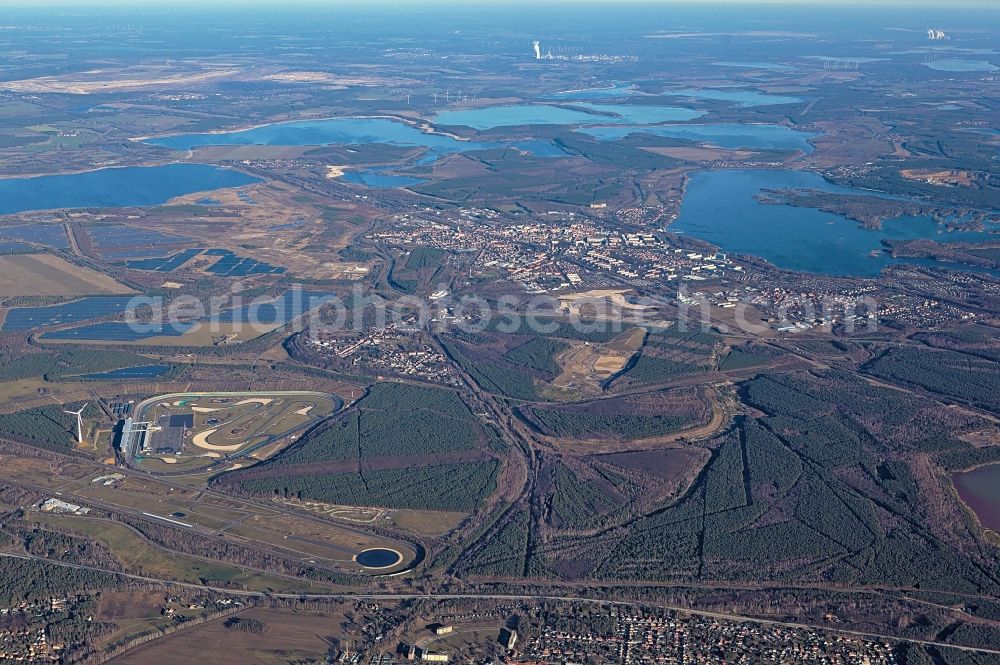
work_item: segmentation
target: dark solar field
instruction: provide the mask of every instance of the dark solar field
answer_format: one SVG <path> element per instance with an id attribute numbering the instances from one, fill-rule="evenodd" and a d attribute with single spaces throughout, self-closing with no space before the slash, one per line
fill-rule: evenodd
<path id="1" fill-rule="evenodd" d="M 164 336 L 175 337 L 180 336 L 192 328 L 195 324 L 132 324 L 124 322 L 104 322 L 65 330 L 49 332 L 42 335 L 42 339 L 61 340 L 103 341 L 113 342 L 117 341 L 130 342 L 139 341 L 155 337 Z"/>
<path id="2" fill-rule="evenodd" d="M 26 331 L 41 327 L 80 322 L 120 314 L 130 309 L 129 305 L 132 300 L 130 296 L 93 296 L 58 305 L 39 307 L 19 307 L 9 310 L 1 328 L 4 332 L 17 331 Z"/>
<path id="3" fill-rule="evenodd" d="M 239 277 L 257 274 L 282 274 L 287 270 L 282 267 L 278 267 L 253 259 L 239 256 L 228 250 L 222 249 L 209 249 L 204 253 L 209 256 L 219 256 L 218 261 L 206 270 L 217 276 Z"/>
<path id="4" fill-rule="evenodd" d="M 191 248 L 167 257 L 146 258 L 142 259 L 127 261 L 125 266 L 130 269 L 164 272 L 170 272 L 182 266 L 182 265 L 202 252 L 202 248 Z"/>
<path id="5" fill-rule="evenodd" d="M 19 254 L 30 253 L 38 251 L 36 247 L 32 245 L 17 241 L 0 241 L 0 255 Z"/>
<path id="6" fill-rule="evenodd" d="M 207 268 L 207 272 L 220 277 L 240 277 L 259 274 L 283 274 L 286 269 L 247 257 L 241 257 L 229 250 L 217 248 L 204 250 L 204 256 L 219 257 L 214 264 Z M 141 255 L 135 255 L 136 260 L 127 261 L 126 266 L 131 269 L 164 272 L 170 272 L 178 268 L 191 259 L 203 252 L 202 248 L 192 248 L 170 255 L 163 255 L 153 256 L 147 252 Z M 141 256 L 147 258 L 137 258 Z"/>
<path id="7" fill-rule="evenodd" d="M 135 228 L 118 225 L 100 225 L 87 225 L 86 230 L 94 246 L 105 259 L 116 260 L 150 256 L 163 257 L 179 250 L 184 243 L 189 242 L 188 238 L 145 229 Z"/>
<path id="8" fill-rule="evenodd" d="M 132 404 L 128 402 L 116 402 L 111 405 L 112 414 L 121 417 L 126 417 L 130 415 L 132 411 Z"/>
<path id="9" fill-rule="evenodd" d="M 25 224 L 8 227 L 0 227 L 0 238 L 18 240 L 59 249 L 69 249 L 69 242 L 64 227 L 60 224 Z"/>
<path id="10" fill-rule="evenodd" d="M 239 323 L 269 326 L 281 326 L 335 297 L 335 292 L 308 291 L 289 289 L 282 295 L 271 300 L 263 300 L 221 310 L 217 315 L 206 316 L 194 322 L 170 324 L 153 323 L 133 324 L 121 321 L 106 322 L 46 333 L 41 338 L 50 340 L 121 341 L 135 342 L 158 336 L 180 337 L 200 321 L 214 321 L 222 324 Z M 8 313 L 8 324 L 12 314 L 22 310 L 37 312 L 31 317 L 21 314 L 15 320 L 15 325 L 22 326 L 11 330 L 23 330 L 44 325 L 53 325 L 42 321 L 51 321 L 56 318 L 56 313 L 47 312 L 55 307 L 17 308 Z M 98 310 L 96 306 L 85 306 L 81 304 L 78 308 L 80 316 L 86 313 L 85 319 L 95 318 L 94 311 L 106 311 L 102 316 L 118 312 L 112 309 Z M 61 309 L 90 301 L 120 301 L 124 305 L 130 298 L 88 298 L 56 307 Z M 68 320 L 69 314 L 63 312 L 56 323 L 70 323 L 81 319 Z M 77 313 L 77 309 L 71 309 L 70 313 Z M 103 307 L 111 307 L 112 302 Z M 41 313 L 37 310 L 47 310 Z"/>

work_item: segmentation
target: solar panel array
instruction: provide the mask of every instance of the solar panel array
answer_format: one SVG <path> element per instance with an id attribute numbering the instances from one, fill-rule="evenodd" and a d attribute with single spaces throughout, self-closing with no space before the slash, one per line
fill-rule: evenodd
<path id="1" fill-rule="evenodd" d="M 281 326 L 334 298 L 335 292 L 289 289 L 280 296 L 269 300 L 255 300 L 247 304 L 226 308 L 216 315 L 203 316 L 195 321 L 170 323 L 143 323 L 120 321 L 109 321 L 49 332 L 42 335 L 42 339 L 118 342 L 134 342 L 160 336 L 179 337 L 199 324 L 213 321 L 224 324 L 245 323 L 256 325 Z M 24 330 L 101 318 L 126 311 L 133 301 L 130 297 L 91 297 L 57 306 L 12 308 L 3 324 L 3 330 Z"/>
<path id="2" fill-rule="evenodd" d="M 118 341 L 129 342 L 139 341 L 159 336 L 179 337 L 192 328 L 194 324 L 177 323 L 173 324 L 138 324 L 122 322 L 105 322 L 80 327 L 49 332 L 42 335 L 42 339 L 101 341 L 114 342 Z"/>
<path id="3" fill-rule="evenodd" d="M 150 257 L 147 253 L 146 258 L 138 258 L 126 262 L 126 267 L 131 269 L 164 272 L 170 272 L 180 267 L 189 260 L 202 253 L 206 256 L 219 257 L 214 264 L 206 268 L 207 272 L 219 277 L 241 277 L 262 274 L 283 274 L 287 270 L 283 267 L 274 266 L 263 261 L 237 255 L 229 250 L 218 248 L 204 250 L 200 248 L 191 248 L 171 255 Z"/>
<path id="4" fill-rule="evenodd" d="M 5 227 L 0 227 L 0 238 L 16 240 L 42 245 L 58 249 L 68 249 L 70 245 L 64 226 L 60 224 L 38 224 L 27 224 Z"/>
<path id="5" fill-rule="evenodd" d="M 36 247 L 23 242 L 15 241 L 0 241 L 0 255 L 5 255 L 31 253 L 38 251 Z"/>
<path id="6" fill-rule="evenodd" d="M 151 256 L 150 251 L 154 251 L 156 256 L 165 256 L 190 240 L 188 238 L 147 229 L 128 227 L 120 225 L 99 224 L 86 226 L 86 230 L 94 246 L 106 260 L 115 260 Z"/>
<path id="7" fill-rule="evenodd" d="M 131 308 L 132 299 L 128 296 L 93 296 L 57 305 L 36 307 L 16 307 L 9 310 L 0 329 L 6 332 L 13 331 L 28 331 L 36 328 L 56 325 L 67 324 L 121 314 Z M 138 306 L 135 302 L 132 306 Z"/>
<path id="8" fill-rule="evenodd" d="M 209 249 L 204 254 L 221 257 L 207 271 L 217 276 L 239 277 L 260 274 L 282 274 L 287 270 L 282 267 L 278 267 L 255 259 L 239 256 L 228 250 L 222 249 Z"/>
<path id="9" fill-rule="evenodd" d="M 127 261 L 125 266 L 130 269 L 164 272 L 170 272 L 182 266 L 182 265 L 202 252 L 202 248 L 191 248 L 170 256 L 164 257 L 147 258 Z"/>

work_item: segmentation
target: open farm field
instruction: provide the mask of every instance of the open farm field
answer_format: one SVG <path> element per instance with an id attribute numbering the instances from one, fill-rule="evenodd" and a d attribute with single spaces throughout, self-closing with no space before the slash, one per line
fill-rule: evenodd
<path id="1" fill-rule="evenodd" d="M 256 634 L 226 628 L 226 619 L 216 620 L 195 628 L 191 632 L 168 637 L 140 647 L 116 659 L 122 665 L 175 665 L 179 661 L 208 660 L 213 663 L 236 665 L 253 662 L 263 665 L 281 665 L 291 662 L 304 662 L 321 659 L 329 649 L 329 641 L 336 636 L 336 627 L 344 620 L 342 615 L 325 614 L 288 610 L 274 610 L 262 608 L 248 608 L 236 616 L 259 622 L 263 626 L 262 633 Z"/>
<path id="2" fill-rule="evenodd" d="M 21 296 L 63 296 L 109 294 L 127 294 L 134 291 L 110 277 L 87 268 L 75 265 L 55 255 L 40 253 L 38 254 L 0 255 L 0 297 Z"/>
<path id="3" fill-rule="evenodd" d="M 33 522 L 53 528 L 83 534 L 103 545 L 121 561 L 127 571 L 147 576 L 188 582 L 226 586 L 230 585 L 255 590 L 269 590 L 277 592 L 293 592 L 303 590 L 317 590 L 316 585 L 264 574 L 219 562 L 213 562 L 162 549 L 152 544 L 127 526 L 106 520 L 72 516 L 40 515 L 32 516 Z"/>

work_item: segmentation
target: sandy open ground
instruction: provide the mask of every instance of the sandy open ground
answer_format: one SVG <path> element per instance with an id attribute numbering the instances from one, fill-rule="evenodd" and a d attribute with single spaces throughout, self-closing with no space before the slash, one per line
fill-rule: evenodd
<path id="1" fill-rule="evenodd" d="M 0 88 L 17 92 L 32 93 L 56 93 L 81 95 L 124 91 L 150 87 L 187 85 L 231 77 L 241 71 L 236 69 L 226 69 L 214 71 L 187 74 L 146 72 L 142 75 L 125 72 L 91 72 L 89 78 L 76 73 L 73 78 L 55 76 L 0 82 Z"/>

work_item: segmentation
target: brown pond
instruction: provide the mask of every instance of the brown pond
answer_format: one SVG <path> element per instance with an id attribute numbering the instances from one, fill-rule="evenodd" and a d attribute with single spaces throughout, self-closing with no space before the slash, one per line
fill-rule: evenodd
<path id="1" fill-rule="evenodd" d="M 984 527 L 1000 532 L 1000 464 L 995 464 L 976 469 L 972 471 L 954 474 L 952 479 L 960 497 L 974 512 L 981 523 Z"/>

